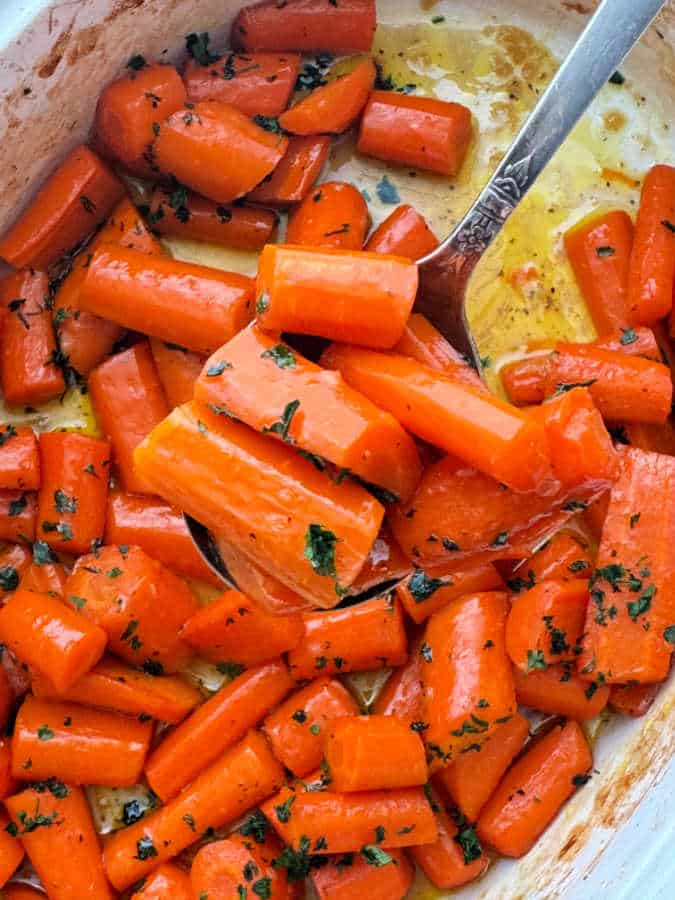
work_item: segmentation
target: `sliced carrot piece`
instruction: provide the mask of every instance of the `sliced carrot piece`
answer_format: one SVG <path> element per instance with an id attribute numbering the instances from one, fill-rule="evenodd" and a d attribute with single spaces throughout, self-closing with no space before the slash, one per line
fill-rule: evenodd
<path id="1" fill-rule="evenodd" d="M 3 800 L 18 789 L 17 783 L 11 773 L 11 738 L 3 736 L 0 740 L 0 799 Z"/>
<path id="2" fill-rule="evenodd" d="M 609 699 L 609 705 L 612 710 L 621 714 L 633 717 L 640 717 L 646 714 L 651 707 L 661 688 L 661 684 L 629 684 L 625 685 L 611 685 Z"/>
<path id="3" fill-rule="evenodd" d="M 447 812 L 439 807 L 435 812 L 438 837 L 433 843 L 412 847 L 410 851 L 412 857 L 433 885 L 440 889 L 448 889 L 461 886 L 479 877 L 488 867 L 488 859 L 483 853 L 475 837 L 475 832 L 463 824 L 461 828 L 452 820 Z"/>
<path id="4" fill-rule="evenodd" d="M 396 592 L 406 612 L 419 625 L 437 611 L 463 595 L 502 588 L 504 582 L 491 562 L 482 562 L 475 565 L 467 565 L 459 568 L 455 565 L 445 566 L 435 569 L 426 570 L 416 567 L 408 578 L 396 588 Z"/>
<path id="5" fill-rule="evenodd" d="M 277 900 L 293 900 L 297 895 L 297 888 L 289 882 L 289 873 L 277 864 L 283 848 L 273 834 L 267 834 L 262 843 L 241 834 L 231 834 L 227 839 L 209 843 L 201 847 L 192 863 L 190 877 L 193 892 L 190 897 L 221 898 L 243 896 L 240 887 L 258 897 L 263 896 Z"/>
<path id="6" fill-rule="evenodd" d="M 555 535 L 527 561 L 515 571 L 514 576 L 507 581 L 507 586 L 513 591 L 519 593 L 549 579 L 567 580 L 591 577 L 595 555 L 588 546 L 581 543 L 578 538 L 565 530 Z"/>
<path id="7" fill-rule="evenodd" d="M 173 408 L 191 400 L 193 395 L 195 382 L 204 364 L 205 358 L 182 347 L 153 338 L 150 342 L 153 360 L 169 406 Z"/>
<path id="8" fill-rule="evenodd" d="M 411 643 L 409 657 L 405 664 L 394 669 L 372 707 L 372 711 L 375 715 L 394 716 L 405 721 L 409 726 L 424 730 L 425 705 L 424 690 L 421 673 L 421 662 L 420 649 L 423 636 L 419 636 Z"/>
<path id="9" fill-rule="evenodd" d="M 395 209 L 374 231 L 369 237 L 364 249 L 368 251 L 392 255 L 402 256 L 416 260 L 428 254 L 438 246 L 438 240 L 421 214 L 413 207 L 407 204 L 403 204 Z"/>
<path id="10" fill-rule="evenodd" d="M 330 137 L 319 135 L 306 137 L 294 136 L 289 138 L 288 148 L 284 156 L 270 175 L 265 178 L 248 196 L 249 201 L 277 206 L 285 206 L 302 201 L 308 194 L 321 172 L 328 157 L 331 143 Z"/>
<path id="11" fill-rule="evenodd" d="M 385 523 L 373 545 L 364 565 L 352 586 L 352 593 L 357 594 L 389 581 L 394 582 L 408 575 L 412 570 L 412 565 L 399 546 L 393 535 L 389 526 Z"/>
<path id="12" fill-rule="evenodd" d="M 63 598 L 68 571 L 61 563 L 46 561 L 31 564 L 21 578 L 20 587 L 24 590 L 39 593 L 46 593 L 56 597 Z"/>
<path id="13" fill-rule="evenodd" d="M 366 59 L 347 74 L 340 76 L 327 84 L 316 88 L 294 106 L 279 116 L 279 123 L 282 128 L 292 133 L 306 136 L 321 133 L 340 133 L 346 130 L 357 118 L 365 106 L 375 81 L 376 73 L 375 65 L 371 59 Z"/>
<path id="14" fill-rule="evenodd" d="M 32 543 L 34 541 L 37 521 L 37 504 L 35 494 L 17 491 L 1 490 L 0 495 L 0 541 Z"/>
<path id="15" fill-rule="evenodd" d="M 450 345 L 437 329 L 422 314 L 414 313 L 409 317 L 402 337 L 393 349 L 394 353 L 410 357 L 434 370 L 481 389 L 486 390 L 476 370 L 468 364 L 464 357 Z"/>
<path id="16" fill-rule="evenodd" d="M 330 858 L 327 864 L 311 872 L 311 881 L 318 900 L 357 900 L 366 896 L 370 900 L 403 900 L 408 894 L 414 878 L 414 869 L 404 852 L 391 848 L 386 851 L 387 862 L 374 866 L 363 854 L 355 855 L 351 854 Z"/>
<path id="17" fill-rule="evenodd" d="M 599 714 L 607 704 L 609 696 L 609 686 L 585 681 L 577 675 L 570 663 L 558 663 L 558 664 L 535 668 L 526 673 L 514 666 L 514 677 L 516 688 L 516 694 L 519 704 L 553 715 L 567 716 L 577 721 L 587 721 Z"/>
<path id="18" fill-rule="evenodd" d="M 164 900 L 164 898 L 171 898 L 171 900 L 192 900 L 192 893 L 190 879 L 187 873 L 171 863 L 165 863 L 147 877 L 138 891 L 133 893 L 130 900 Z"/>
<path id="19" fill-rule="evenodd" d="M 289 216 L 285 241 L 290 244 L 338 248 L 346 250 L 361 250 L 369 226 L 370 218 L 367 206 L 360 191 L 352 185 L 345 182 L 334 181 L 323 183 L 310 193 Z"/>
<path id="20" fill-rule="evenodd" d="M 37 438 L 32 428 L 24 426 L 17 427 L 13 425 L 0 426 L 0 489 L 26 490 L 33 491 L 40 487 L 41 474 Z"/>

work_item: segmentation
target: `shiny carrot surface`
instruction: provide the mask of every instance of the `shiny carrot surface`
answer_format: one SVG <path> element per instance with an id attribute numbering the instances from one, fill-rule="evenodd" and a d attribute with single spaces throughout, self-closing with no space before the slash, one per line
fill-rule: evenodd
<path id="1" fill-rule="evenodd" d="M 414 260 L 421 258 L 433 250 L 438 246 L 438 240 L 422 215 L 412 206 L 405 204 L 398 207 L 381 223 L 369 237 L 364 249 L 368 251 L 407 257 Z"/>
<path id="2" fill-rule="evenodd" d="M 310 193 L 290 215 L 285 237 L 286 243 L 299 245 L 333 247 L 346 250 L 360 250 L 364 242 L 370 219 L 365 201 L 361 193 L 350 183 L 333 181 L 323 183 Z"/>
<path id="3" fill-rule="evenodd" d="M 251 52 L 247 53 L 230 53 L 206 65 L 194 58 L 187 61 L 183 75 L 188 100 L 194 103 L 206 100 L 215 100 L 229 104 L 249 116 L 278 116 L 286 107 L 294 88 L 301 62 L 299 55 L 292 53 Z"/>
<path id="4" fill-rule="evenodd" d="M 0 489 L 29 490 L 37 490 L 40 486 L 41 477 L 40 468 L 40 461 L 37 438 L 32 428 L 28 427 L 18 427 L 8 424 L 0 427 Z"/>
<path id="5" fill-rule="evenodd" d="M 376 70 L 373 61 L 369 59 L 359 63 L 350 73 L 341 76 L 325 85 L 317 87 L 290 109 L 280 115 L 279 122 L 281 127 L 291 133 L 304 136 L 322 133 L 342 133 L 351 125 L 364 108 L 376 77 Z"/>
<path id="6" fill-rule="evenodd" d="M 248 196 L 250 201 L 275 206 L 287 206 L 293 203 L 298 203 L 305 199 L 321 172 L 328 157 L 331 141 L 330 137 L 323 135 L 305 137 L 297 136 L 290 137 L 286 152 L 271 174 L 264 179 Z"/>

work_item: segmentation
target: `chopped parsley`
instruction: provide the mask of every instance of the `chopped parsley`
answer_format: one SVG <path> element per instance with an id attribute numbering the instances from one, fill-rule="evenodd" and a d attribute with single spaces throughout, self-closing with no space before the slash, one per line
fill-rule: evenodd
<path id="1" fill-rule="evenodd" d="M 221 360 L 208 368 L 206 374 L 209 377 L 215 377 L 220 375 L 227 369 L 232 369 L 232 364 L 225 360 Z"/>
<path id="2" fill-rule="evenodd" d="M 300 401 L 296 399 L 286 404 L 280 419 L 268 426 L 262 428 L 263 433 L 273 433 L 280 437 L 285 442 L 290 443 L 294 443 L 293 438 L 289 436 L 289 430 L 292 420 L 300 405 Z"/>
<path id="3" fill-rule="evenodd" d="M 153 843 L 152 839 L 146 836 L 138 840 L 136 845 L 137 849 L 137 855 L 133 858 L 143 861 L 158 856 L 158 852 Z"/>
<path id="4" fill-rule="evenodd" d="M 433 661 L 433 653 L 432 649 L 428 643 L 423 642 L 420 648 L 420 653 L 425 662 L 429 663 Z"/>
<path id="5" fill-rule="evenodd" d="M 428 599 L 440 588 L 446 586 L 451 586 L 452 582 L 438 578 L 430 577 L 421 569 L 417 569 L 409 578 L 407 586 L 410 593 L 416 603 L 420 603 Z"/>
<path id="6" fill-rule="evenodd" d="M 258 298 L 256 302 L 256 311 L 258 315 L 263 314 L 269 307 L 269 298 L 267 294 L 263 292 Z"/>
<path id="7" fill-rule="evenodd" d="M 256 811 L 250 816 L 246 820 L 241 826 L 238 833 L 246 837 L 251 836 L 257 844 L 264 844 L 266 839 L 269 824 L 264 814 L 260 811 Z"/>
<path id="8" fill-rule="evenodd" d="M 532 570 L 528 570 L 527 577 L 524 579 L 519 576 L 506 581 L 507 586 L 513 593 L 520 593 L 529 590 L 535 586 L 536 581 L 534 572 Z"/>
<path id="9" fill-rule="evenodd" d="M 16 568 L 12 566 L 2 566 L 0 569 L 0 588 L 4 591 L 14 591 L 18 587 L 20 579 L 19 574 Z"/>
<path id="10" fill-rule="evenodd" d="M 376 186 L 376 193 L 381 203 L 394 205 L 400 203 L 400 196 L 396 187 L 389 179 L 385 174 Z"/>
<path id="11" fill-rule="evenodd" d="M 189 55 L 201 66 L 206 66 L 213 65 L 219 58 L 211 53 L 208 48 L 210 41 L 210 37 L 207 31 L 202 33 L 190 33 L 186 38 L 186 49 Z"/>
<path id="12" fill-rule="evenodd" d="M 612 257 L 615 253 L 615 249 L 610 246 L 600 246 L 596 248 L 596 255 L 599 257 Z"/>
<path id="13" fill-rule="evenodd" d="M 283 344 L 278 344 L 273 347 L 265 351 L 261 354 L 261 358 L 270 359 L 281 369 L 288 368 L 295 368 L 296 364 L 296 358 L 291 349 Z"/>
<path id="14" fill-rule="evenodd" d="M 632 328 L 626 328 L 622 330 L 622 335 L 620 339 L 620 345 L 626 346 L 631 344 L 637 341 L 637 335 Z"/>
<path id="15" fill-rule="evenodd" d="M 291 819 L 291 808 L 296 799 L 295 795 L 292 795 L 283 803 L 274 807 L 276 816 L 279 822 L 286 823 Z"/>
<path id="16" fill-rule="evenodd" d="M 305 535 L 305 542 L 304 555 L 309 561 L 314 571 L 321 576 L 330 576 L 335 577 L 336 573 L 335 564 L 335 548 L 340 539 L 331 531 L 323 528 L 320 524 L 310 524 Z"/>
<path id="17" fill-rule="evenodd" d="M 367 863 L 373 866 L 380 867 L 394 862 L 393 858 L 381 848 L 377 845 L 371 844 L 361 848 L 361 854 Z"/>
<path id="18" fill-rule="evenodd" d="M 43 521 L 42 528 L 45 533 L 55 532 L 60 535 L 63 541 L 66 542 L 73 539 L 73 534 L 71 526 L 67 523 L 61 522 Z"/>
<path id="19" fill-rule="evenodd" d="M 9 517 L 15 517 L 20 515 L 27 507 L 27 500 L 25 494 L 22 494 L 18 499 L 9 502 L 8 513 Z"/>
<path id="20" fill-rule="evenodd" d="M 461 813 L 455 811 L 454 816 L 458 831 L 453 840 L 460 845 L 462 850 L 465 865 L 469 865 L 472 862 L 480 858 L 482 854 L 482 848 L 474 827 L 469 824 Z"/>
<path id="21" fill-rule="evenodd" d="M 265 130 L 272 133 L 283 134 L 284 132 L 280 125 L 278 117 L 262 115 L 258 114 L 253 117 L 253 122 Z"/>
<path id="22" fill-rule="evenodd" d="M 526 670 L 528 673 L 534 670 L 544 670 L 548 667 L 544 657 L 544 651 L 528 649 L 527 652 L 527 661 Z"/>
<path id="23" fill-rule="evenodd" d="M 146 60 L 144 56 L 140 54 L 135 54 L 130 57 L 126 65 L 126 67 L 132 70 L 132 72 L 137 72 L 144 68 L 147 64 Z"/>

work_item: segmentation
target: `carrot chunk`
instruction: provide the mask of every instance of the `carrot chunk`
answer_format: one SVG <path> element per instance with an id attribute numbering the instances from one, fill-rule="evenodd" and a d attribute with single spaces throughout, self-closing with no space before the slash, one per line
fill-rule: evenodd
<path id="1" fill-rule="evenodd" d="M 254 562 L 238 549 L 219 537 L 217 543 L 220 554 L 233 581 L 245 593 L 257 602 L 270 613 L 281 615 L 307 610 L 313 607 L 313 603 L 299 595 L 280 581 L 273 575 Z"/>
<path id="2" fill-rule="evenodd" d="M 494 566 L 489 562 L 481 562 L 474 565 L 467 565 L 459 568 L 455 565 L 426 570 L 416 567 L 408 578 L 396 588 L 397 595 L 406 612 L 419 625 L 437 611 L 463 595 L 503 588 L 503 582 Z"/>
<path id="3" fill-rule="evenodd" d="M 477 372 L 459 352 L 455 350 L 434 326 L 422 314 L 414 313 L 409 318 L 402 337 L 393 349 L 394 353 L 410 357 L 434 370 L 485 391 L 486 389 Z"/>
<path id="4" fill-rule="evenodd" d="M 16 427 L 10 424 L 0 427 L 0 489 L 22 490 L 35 491 L 40 487 L 41 473 L 37 438 L 32 428 L 23 426 Z"/>
<path id="5" fill-rule="evenodd" d="M 14 830 L 7 815 L 3 812 L 0 815 L 0 888 L 4 886 L 17 869 L 24 856 L 24 850 L 20 842 L 12 833 L 7 831 L 8 825 L 11 830 Z M 7 893 L 3 893 L 3 897 L 7 897 Z"/>
<path id="6" fill-rule="evenodd" d="M 438 836 L 435 842 L 409 848 L 412 857 L 432 883 L 439 889 L 448 889 L 458 887 L 479 877 L 487 869 L 488 861 L 475 838 L 475 832 L 463 825 L 461 829 L 440 806 L 435 813 Z"/>
<path id="7" fill-rule="evenodd" d="M 290 215 L 285 239 L 288 244 L 325 247 L 333 247 L 345 250 L 360 250 L 364 242 L 370 219 L 368 209 L 361 193 L 352 185 L 345 182 L 323 182 L 317 189 L 307 196 Z"/>
<path id="8" fill-rule="evenodd" d="M 216 899 L 241 895 L 240 887 L 258 897 L 263 896 L 277 900 L 292 900 L 297 897 L 297 887 L 289 883 L 289 872 L 277 863 L 282 852 L 282 846 L 273 834 L 268 833 L 262 842 L 239 833 L 230 835 L 227 839 L 207 844 L 199 850 L 193 861 L 190 876 L 193 892 L 191 897 L 204 896 Z"/>
<path id="9" fill-rule="evenodd" d="M 37 593 L 46 593 L 56 597 L 63 598 L 68 571 L 62 564 L 51 560 L 55 558 L 51 553 L 45 561 L 33 562 L 27 569 L 20 580 L 20 587 L 25 590 Z M 44 546 L 41 541 L 37 546 Z"/>
<path id="10" fill-rule="evenodd" d="M 518 704 L 550 714 L 566 716 L 577 721 L 587 721 L 599 714 L 607 704 L 609 696 L 609 686 L 586 682 L 574 671 L 570 662 L 533 668 L 527 673 L 514 666 L 514 679 Z"/>
<path id="11" fill-rule="evenodd" d="M 205 358 L 182 347 L 152 338 L 150 342 L 150 346 L 157 373 L 170 408 L 174 408 L 191 400 L 193 395 L 195 382 L 204 364 Z"/>
<path id="12" fill-rule="evenodd" d="M 415 729 L 424 728 L 425 706 L 424 689 L 421 672 L 421 660 L 420 649 L 422 642 L 421 634 L 411 644 L 408 660 L 405 664 L 394 669 L 385 684 L 372 707 L 372 711 L 375 715 L 394 716 L 405 721 L 411 728 L 415 723 Z"/>
<path id="13" fill-rule="evenodd" d="M 370 900 L 404 900 L 412 884 L 415 870 L 403 851 L 389 848 L 386 852 L 387 861 L 381 864 L 373 865 L 364 854 L 331 857 L 328 864 L 312 872 L 311 877 L 312 884 L 319 900 L 356 900 L 366 897 Z"/>
<path id="14" fill-rule="evenodd" d="M 518 570 L 514 579 L 510 579 L 507 583 L 510 589 L 519 592 L 546 580 L 553 579 L 566 580 L 589 577 L 592 571 L 595 554 L 575 536 L 568 532 L 564 531 L 553 536 L 547 544 L 539 550 Z"/>
<path id="15" fill-rule="evenodd" d="M 633 717 L 641 717 L 650 709 L 661 687 L 661 684 L 629 684 L 625 685 L 611 685 L 609 699 L 609 705 L 612 710 L 621 714 Z"/>
<path id="16" fill-rule="evenodd" d="M 0 540 L 11 542 L 21 542 L 32 543 L 35 538 L 37 519 L 37 503 L 35 494 L 18 491 L 0 490 Z"/>
<path id="17" fill-rule="evenodd" d="M 375 81 L 376 73 L 375 65 L 371 59 L 366 59 L 349 72 L 322 86 L 317 87 L 290 109 L 280 115 L 279 120 L 280 126 L 289 132 L 305 136 L 322 133 L 340 133 L 346 130 L 357 118 L 365 106 Z"/>
<path id="18" fill-rule="evenodd" d="M 428 254 L 438 246 L 438 240 L 421 214 L 412 206 L 405 204 L 396 208 L 375 230 L 369 237 L 364 249 L 370 252 L 401 256 L 416 260 Z"/>
<path id="19" fill-rule="evenodd" d="M 319 176 L 328 157 L 331 141 L 330 137 L 320 135 L 306 137 L 290 136 L 287 151 L 272 173 L 263 180 L 248 196 L 249 201 L 276 206 L 286 206 L 303 201 Z"/>
<path id="20" fill-rule="evenodd" d="M 171 863 L 164 863 L 145 880 L 141 888 L 131 896 L 131 900 L 165 900 L 169 898 L 173 900 L 192 900 L 193 896 L 189 876 L 181 869 Z"/>

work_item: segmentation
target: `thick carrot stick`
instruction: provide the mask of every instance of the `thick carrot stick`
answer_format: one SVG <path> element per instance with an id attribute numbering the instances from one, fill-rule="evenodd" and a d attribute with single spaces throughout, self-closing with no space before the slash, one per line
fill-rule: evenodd
<path id="1" fill-rule="evenodd" d="M 0 489 L 36 491 L 40 486 L 41 476 L 37 438 L 32 428 L 24 426 L 17 427 L 9 424 L 0 427 Z"/>
<path id="2" fill-rule="evenodd" d="M 346 384 L 339 373 L 325 371 L 253 324 L 219 349 L 207 362 L 195 387 L 195 400 L 204 404 L 226 408 L 237 418 L 259 431 L 268 432 L 278 439 L 293 443 L 304 450 L 353 473 L 369 483 L 376 484 L 395 496 L 409 499 L 416 487 L 422 470 L 414 442 L 393 417 L 380 409 Z M 285 434 L 276 433 L 272 425 L 290 405 L 297 409 Z"/>
<path id="3" fill-rule="evenodd" d="M 564 246 L 579 288 L 586 302 L 596 330 L 602 335 L 628 326 L 627 289 L 630 259 L 633 240 L 633 223 L 624 210 L 613 210 L 605 213 L 594 214 L 583 219 L 564 234 Z"/>
<path id="4" fill-rule="evenodd" d="M 279 116 L 279 123 L 282 128 L 291 133 L 305 136 L 324 133 L 340 133 L 346 130 L 357 118 L 365 106 L 375 81 L 376 75 L 375 65 L 370 58 L 358 64 L 352 71 L 322 86 L 317 87 L 290 109 Z"/>
<path id="5" fill-rule="evenodd" d="M 386 716 L 394 716 L 404 721 L 411 727 L 415 724 L 415 730 L 424 730 L 425 707 L 423 686 L 420 666 L 421 662 L 420 649 L 422 642 L 422 636 L 418 635 L 410 646 L 409 658 L 405 664 L 394 669 L 373 704 L 372 711 L 375 715 Z"/>
<path id="6" fill-rule="evenodd" d="M 395 353 L 412 358 L 430 368 L 463 382 L 484 390 L 484 386 L 476 370 L 453 348 L 430 322 L 422 314 L 414 313 L 409 318 L 402 337 L 393 349 Z"/>
<path id="7" fill-rule="evenodd" d="M 277 900 L 293 900 L 298 894 L 296 887 L 289 883 L 289 872 L 277 864 L 283 848 L 273 835 L 266 835 L 264 843 L 259 843 L 241 834 L 232 834 L 226 839 L 207 844 L 198 851 L 192 863 L 190 877 L 193 892 L 190 897 L 220 898 L 250 896 L 248 892 L 257 897 L 273 898 Z"/>
<path id="8" fill-rule="evenodd" d="M 111 441 L 113 452 L 113 458 L 126 490 L 141 493 L 150 493 L 147 482 L 136 473 L 133 460 L 133 451 L 160 421 L 170 412 L 153 360 L 149 345 L 144 341 L 109 359 L 93 371 L 88 382 L 92 403 L 103 432 Z"/>
<path id="9" fill-rule="evenodd" d="M 303 615 L 305 634 L 300 646 L 288 654 L 290 671 L 297 682 L 318 676 L 331 675 L 353 671 L 373 670 L 381 667 L 402 665 L 407 659 L 406 637 L 400 605 L 391 596 L 374 599 L 345 608 L 325 613 L 308 613 Z"/>
<path id="10" fill-rule="evenodd" d="M 25 590 L 37 593 L 46 593 L 56 597 L 63 598 L 68 571 L 63 565 L 57 562 L 45 561 L 31 564 L 21 578 L 20 587 Z"/>
<path id="11" fill-rule="evenodd" d="M 488 859 L 483 853 L 473 828 L 466 823 L 454 812 L 444 809 L 434 801 L 438 836 L 436 842 L 410 848 L 412 858 L 435 887 L 445 890 L 461 886 L 479 877 L 488 867 Z"/>
<path id="12" fill-rule="evenodd" d="M 217 532 L 263 568 L 272 568 L 276 577 L 299 594 L 321 606 L 333 607 L 358 574 L 376 537 L 384 508 L 360 486 L 346 482 L 335 484 L 313 464 L 279 442 L 273 441 L 224 416 L 189 404 L 174 411 L 137 450 L 135 458 L 139 472 L 156 492 Z M 279 541 L 279 514 L 283 516 L 284 541 Z M 284 414 L 287 424 L 291 414 Z"/>
<path id="13" fill-rule="evenodd" d="M 59 699 L 139 717 L 148 717 L 174 724 L 185 718 L 203 699 L 202 694 L 178 676 L 155 676 L 130 667 L 110 657 L 104 657 L 96 666 L 77 680 L 71 687 L 59 693 L 45 676 L 33 675 L 32 690 L 36 697 L 50 700 Z"/>
<path id="14" fill-rule="evenodd" d="M 193 897 L 189 875 L 182 869 L 171 863 L 165 863 L 145 879 L 141 887 L 131 895 L 131 900 L 176 900 L 193 900 Z"/>
<path id="15" fill-rule="evenodd" d="M 374 864 L 363 854 L 347 854 L 330 858 L 328 864 L 314 870 L 311 874 L 312 885 L 318 900 L 356 900 L 366 897 L 370 900 L 402 900 L 407 896 L 414 880 L 414 869 L 403 850 L 389 849 L 378 856 L 378 862 Z"/>
<path id="16" fill-rule="evenodd" d="M 362 248 L 369 225 L 370 217 L 367 206 L 361 192 L 352 185 L 345 182 L 334 181 L 323 183 L 310 193 L 290 215 L 285 238 L 287 243 L 308 246 L 331 247 L 347 250 L 358 250 Z"/>
<path id="17" fill-rule="evenodd" d="M 103 628 L 108 636 L 109 650 L 132 664 L 141 665 L 152 674 L 161 674 L 162 670 L 172 672 L 181 668 L 191 656 L 191 651 L 178 634 L 180 627 L 198 608 L 198 601 L 184 582 L 138 547 L 108 546 L 79 558 L 66 585 L 66 600 L 82 614 L 79 618 L 88 619 Z"/>
<path id="18" fill-rule="evenodd" d="M 24 857 L 24 850 L 22 844 L 14 835 L 7 831 L 8 826 L 13 830 L 8 817 L 3 810 L 0 814 L 0 888 L 4 887 L 16 870 Z M 3 898 L 8 895 L 3 891 Z"/>
<path id="19" fill-rule="evenodd" d="M 213 762 L 216 758 L 240 739 L 283 699 L 294 685 L 285 665 L 278 659 L 246 671 L 220 690 L 163 740 L 150 756 L 145 769 L 147 778 L 154 792 L 165 801 L 173 797 Z"/>
<path id="20" fill-rule="evenodd" d="M 628 275 L 627 300 L 629 318 L 632 323 L 650 325 L 667 315 L 672 307 L 673 279 L 675 275 L 675 192 L 675 168 L 665 165 L 656 165 L 647 174 L 643 182 Z"/>
<path id="21" fill-rule="evenodd" d="M 342 373 L 348 384 L 391 413 L 409 430 L 430 443 L 458 456 L 491 476 L 518 491 L 550 489 L 552 480 L 546 435 L 542 427 L 524 414 L 493 396 L 406 357 L 353 347 L 333 345 L 322 356 L 322 364 Z"/>
<path id="22" fill-rule="evenodd" d="M 48 280 L 46 274 L 30 270 L 24 270 L 3 278 L 0 282 L 0 307 L 5 311 L 0 340 L 0 383 L 5 401 L 9 406 L 38 405 L 62 394 L 65 389 L 65 382 L 60 368 L 56 342 L 50 311 L 47 307 L 48 293 Z"/>
<path id="23" fill-rule="evenodd" d="M 607 704 L 609 696 L 609 686 L 583 680 L 574 670 L 570 663 L 561 663 L 532 669 L 526 673 L 514 666 L 514 677 L 518 704 L 550 714 L 566 716 L 577 721 L 587 721 L 599 714 Z"/>
<path id="24" fill-rule="evenodd" d="M 412 206 L 404 204 L 395 209 L 375 230 L 369 237 L 364 249 L 368 251 L 400 256 L 416 260 L 428 254 L 438 246 L 438 240 L 421 214 Z"/>
<path id="25" fill-rule="evenodd" d="M 641 717 L 650 709 L 661 688 L 661 684 L 629 684 L 625 685 L 611 685 L 609 699 L 609 706 L 614 712 L 633 717 Z"/>
<path id="26" fill-rule="evenodd" d="M 365 155 L 454 177 L 459 172 L 472 138 L 472 119 L 470 110 L 463 105 L 430 98 L 376 90 L 371 93 L 362 118 L 357 148 Z"/>
<path id="27" fill-rule="evenodd" d="M 555 535 L 523 565 L 507 583 L 509 589 L 519 592 L 546 580 L 553 579 L 567 580 L 590 577 L 592 571 L 595 554 L 588 545 L 582 544 L 577 537 L 564 530 Z"/>
<path id="28" fill-rule="evenodd" d="M 410 576 L 396 588 L 397 595 L 406 612 L 416 624 L 421 624 L 434 613 L 459 597 L 465 594 L 494 590 L 503 587 L 503 581 L 491 562 L 482 562 L 475 565 L 468 565 L 458 568 L 456 564 L 428 570 L 415 568 Z"/>
<path id="29" fill-rule="evenodd" d="M 249 201 L 277 206 L 286 206 L 303 201 L 310 191 L 323 168 L 329 153 L 331 141 L 330 137 L 322 135 L 304 137 L 296 136 L 290 137 L 287 151 L 272 173 L 263 180 L 248 196 Z"/>
<path id="30" fill-rule="evenodd" d="M 30 267 L 34 269 L 44 269 L 74 247 L 89 234 L 107 217 L 114 205 L 123 196 L 123 186 L 94 153 L 84 145 L 78 145 L 46 182 L 24 212 L 0 240 L 0 256 L 16 268 Z"/>
<path id="31" fill-rule="evenodd" d="M 0 540 L 10 542 L 21 542 L 30 543 L 34 542 L 37 523 L 37 503 L 35 494 L 17 491 L 1 490 L 0 495 Z"/>
<path id="32" fill-rule="evenodd" d="M 195 382 L 205 362 L 205 358 L 182 347 L 152 338 L 150 344 L 154 363 L 168 403 L 171 409 L 191 400 L 193 395 Z"/>
<path id="33" fill-rule="evenodd" d="M 250 732 L 245 738 L 221 756 L 176 798 L 160 809 L 129 827 L 115 833 L 107 843 L 103 854 L 106 873 L 116 889 L 121 891 L 169 859 L 175 856 L 209 828 L 217 828 L 233 821 L 279 788 L 283 781 L 283 771 L 272 755 L 263 737 L 255 732 Z"/>
<path id="34" fill-rule="evenodd" d="M 484 808 L 478 821 L 477 830 L 480 839 L 497 850 L 501 855 L 519 858 L 527 852 L 577 787 L 586 782 L 584 777 L 592 765 L 592 755 L 582 731 L 576 722 L 571 721 L 562 726 L 557 725 L 512 767 Z"/>
<path id="35" fill-rule="evenodd" d="M 303 778 L 319 767 L 323 754 L 323 743 L 328 723 L 341 717 L 358 715 L 358 706 L 347 690 L 337 681 L 326 678 L 319 678 L 287 699 L 265 719 L 263 730 L 268 738 L 275 755 L 296 777 Z"/>
<path id="36" fill-rule="evenodd" d="M 106 632 L 101 628 L 88 622 L 59 600 L 46 594 L 38 594 L 19 589 L 0 611 L 0 640 L 10 648 L 20 660 L 51 680 L 58 690 L 66 690 L 95 665 L 102 655 L 106 645 Z"/>
<path id="37" fill-rule="evenodd" d="M 402 258 L 362 252 L 274 245 L 267 245 L 261 254 L 256 287 L 258 322 L 261 327 L 272 332 L 287 331 L 313 335 L 385 349 L 392 347 L 401 337 L 417 291 L 417 269 L 413 263 Z"/>

